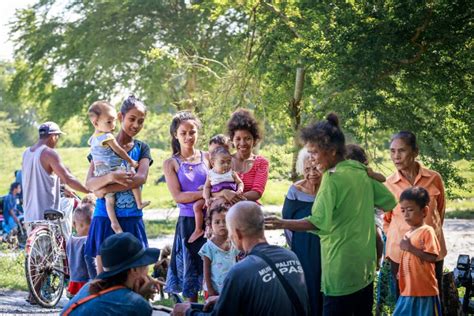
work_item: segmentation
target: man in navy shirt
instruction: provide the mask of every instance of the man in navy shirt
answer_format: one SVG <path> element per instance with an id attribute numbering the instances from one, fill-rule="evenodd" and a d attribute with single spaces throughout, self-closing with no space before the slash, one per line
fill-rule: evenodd
<path id="1" fill-rule="evenodd" d="M 228 316 L 237 315 L 298 315 L 296 303 L 291 300 L 287 291 L 270 266 L 264 260 L 255 254 L 262 253 L 270 259 L 296 294 L 305 315 L 309 314 L 309 303 L 303 270 L 297 257 L 294 253 L 286 249 L 268 244 L 264 235 L 264 219 L 262 211 L 258 204 L 248 201 L 243 201 L 232 206 L 226 215 L 226 219 L 230 237 L 235 246 L 240 250 L 248 253 L 247 257 L 233 267 L 229 272 L 224 282 L 224 286 L 220 296 L 211 297 L 204 309 L 208 309 L 210 305 L 215 304 L 212 312 L 206 312 L 193 310 L 190 303 L 182 303 L 175 306 L 173 315 L 224 315 Z"/>

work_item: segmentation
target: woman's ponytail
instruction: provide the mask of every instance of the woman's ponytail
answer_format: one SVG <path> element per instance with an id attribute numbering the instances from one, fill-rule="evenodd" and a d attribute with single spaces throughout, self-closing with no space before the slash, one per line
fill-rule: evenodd
<path id="1" fill-rule="evenodd" d="M 173 155 L 179 154 L 180 152 L 180 145 L 178 139 L 173 135 L 171 135 L 172 139 L 171 140 L 171 146 Z"/>

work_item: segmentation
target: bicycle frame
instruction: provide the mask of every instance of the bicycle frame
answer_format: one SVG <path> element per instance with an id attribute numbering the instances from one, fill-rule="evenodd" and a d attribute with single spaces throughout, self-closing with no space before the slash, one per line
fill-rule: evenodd
<path id="1" fill-rule="evenodd" d="M 69 270 L 66 252 L 66 242 L 60 223 L 60 219 L 54 221 L 46 220 L 33 222 L 34 228 L 28 237 L 25 247 L 26 254 L 29 255 L 31 252 L 31 244 L 37 234 L 44 231 L 50 236 L 52 241 L 54 241 L 52 244 L 52 252 L 55 256 L 59 256 L 63 255 L 63 258 L 54 258 L 55 260 L 62 259 L 63 263 L 64 271 L 56 271 L 64 274 L 67 278 L 69 275 Z"/>

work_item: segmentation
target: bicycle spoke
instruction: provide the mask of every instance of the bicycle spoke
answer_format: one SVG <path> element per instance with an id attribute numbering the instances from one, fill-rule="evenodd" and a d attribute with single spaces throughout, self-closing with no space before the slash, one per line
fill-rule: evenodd
<path id="1" fill-rule="evenodd" d="M 48 231 L 39 231 L 32 242 L 27 263 L 25 267 L 30 289 L 40 304 L 46 307 L 57 303 L 63 291 L 65 270 L 64 261 L 66 257 L 62 244 L 58 243 L 58 238 L 57 234 L 52 227 L 48 226 Z"/>

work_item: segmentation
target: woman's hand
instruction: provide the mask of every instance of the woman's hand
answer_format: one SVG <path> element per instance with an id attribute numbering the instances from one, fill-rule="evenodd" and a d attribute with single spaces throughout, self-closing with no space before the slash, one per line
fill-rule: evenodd
<path id="1" fill-rule="evenodd" d="M 266 217 L 264 220 L 265 229 L 270 230 L 282 229 L 285 228 L 284 225 L 284 220 L 281 219 L 281 218 L 274 216 L 268 216 L 270 217 Z"/>
<path id="2" fill-rule="evenodd" d="M 237 194 L 239 193 L 230 190 L 224 189 L 222 192 L 224 198 L 232 205 L 238 202 L 247 199 L 241 194 Z"/>
<path id="3" fill-rule="evenodd" d="M 97 190 L 93 192 L 96 197 L 99 198 L 104 198 L 106 193 L 107 193 L 105 189 L 106 188 L 102 188 L 102 189 Z"/>
<path id="4" fill-rule="evenodd" d="M 117 170 L 108 174 L 110 183 L 116 183 L 120 184 L 124 186 L 128 186 L 132 181 L 132 174 L 133 173 L 122 170 Z"/>
<path id="5" fill-rule="evenodd" d="M 148 276 L 144 276 L 135 280 L 132 290 L 137 293 L 141 295 L 146 299 L 148 300 L 153 299 L 154 295 L 158 292 L 160 287 L 160 283 L 156 280 Z"/>

